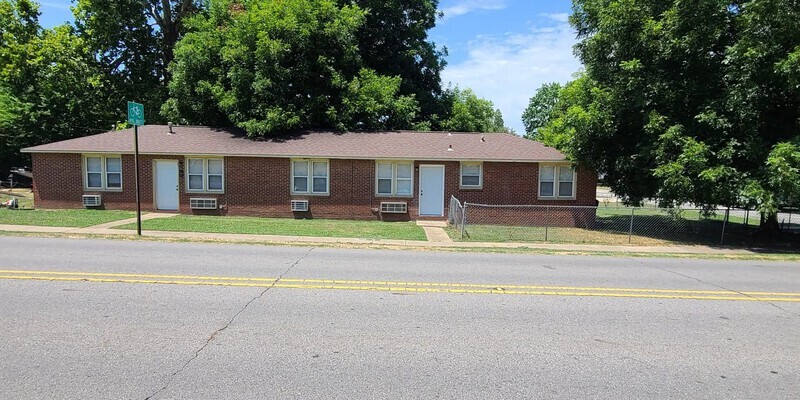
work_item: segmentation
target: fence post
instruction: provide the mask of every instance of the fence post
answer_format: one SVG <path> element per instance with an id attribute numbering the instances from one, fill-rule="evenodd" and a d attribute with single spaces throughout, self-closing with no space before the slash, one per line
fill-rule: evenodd
<path id="1" fill-rule="evenodd" d="M 548 228 L 549 222 L 548 224 L 549 218 L 549 206 L 546 206 L 546 209 L 545 214 L 546 212 L 545 219 L 545 223 L 544 221 L 545 227 L 545 236 L 544 241 L 547 242 L 548 240 Z"/>
<path id="2" fill-rule="evenodd" d="M 746 213 L 745 220 L 744 224 L 746 228 L 749 226 L 749 207 L 746 208 Z"/>
<path id="3" fill-rule="evenodd" d="M 631 210 L 631 215 L 629 228 L 629 232 L 628 243 L 631 244 L 632 237 L 633 221 L 634 217 L 635 207 L 632 207 Z"/>
<path id="4" fill-rule="evenodd" d="M 724 242 L 725 231 L 727 223 L 727 222 L 729 218 L 730 207 L 729 206 L 726 210 L 725 215 L 723 222 L 721 237 L 720 242 L 721 246 Z"/>
<path id="5" fill-rule="evenodd" d="M 462 211 L 461 230 L 460 235 L 461 233 L 461 240 L 463 240 L 465 235 L 465 231 L 466 217 L 467 201 L 463 203 Z"/>
<path id="6" fill-rule="evenodd" d="M 790 230 L 791 232 L 792 226 L 792 208 L 790 208 L 789 211 L 788 226 L 788 230 Z"/>

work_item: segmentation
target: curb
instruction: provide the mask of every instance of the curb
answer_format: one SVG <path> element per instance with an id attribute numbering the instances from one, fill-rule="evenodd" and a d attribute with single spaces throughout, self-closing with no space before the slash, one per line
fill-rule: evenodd
<path id="1" fill-rule="evenodd" d="M 380 245 L 415 248 L 444 249 L 518 249 L 587 252 L 599 252 L 667 254 L 716 255 L 757 255 L 758 252 L 746 249 L 733 249 L 694 245 L 654 246 L 578 244 L 487 242 L 452 242 L 379 239 L 269 235 L 191 232 L 155 231 L 143 231 L 142 235 L 149 238 L 218 240 L 262 244 L 341 244 L 364 245 Z M 91 227 L 81 228 L 11 225 L 0 225 L 0 231 L 15 233 L 44 233 L 110 236 L 135 236 L 135 231 L 105 228 L 104 224 Z"/>

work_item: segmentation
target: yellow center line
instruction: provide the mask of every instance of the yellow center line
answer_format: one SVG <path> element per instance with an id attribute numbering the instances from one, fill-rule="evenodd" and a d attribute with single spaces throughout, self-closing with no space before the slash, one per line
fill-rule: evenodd
<path id="1" fill-rule="evenodd" d="M 232 277 L 214 276 L 173 275 L 149 274 L 117 273 L 76 272 L 54 271 L 28 270 L 0 270 L 0 274 L 18 274 L 41 275 L 83 276 L 123 277 L 152 278 L 175 279 L 192 279 L 215 280 L 231 280 L 254 281 L 263 281 L 274 282 L 279 278 Z"/>
<path id="2" fill-rule="evenodd" d="M 389 281 L 274 278 L 209 276 L 119 273 L 13 270 L 0 270 L 0 280 L 20 280 L 76 282 L 152 284 L 207 286 L 256 287 L 271 287 L 293 289 L 308 289 L 427 293 L 486 294 L 569 296 L 605 297 L 614 298 L 681 299 L 743 301 L 800 302 L 800 293 L 747 292 L 674 289 L 586 287 L 526 285 L 479 284 L 426 282 L 397 282 Z"/>
<path id="3" fill-rule="evenodd" d="M 751 295 L 769 295 L 792 296 L 800 297 L 800 293 L 749 292 L 734 292 L 726 290 L 694 290 L 672 289 L 651 289 L 591 287 L 552 286 L 532 285 L 479 284 L 449 283 L 423 282 L 403 282 L 381 281 L 336 280 L 308 279 L 300 279 L 282 278 L 280 282 L 345 284 L 364 284 L 385 285 L 408 286 L 454 287 L 484 288 L 491 289 L 502 288 L 503 290 L 514 289 L 534 289 L 557 290 L 575 290 L 598 291 L 627 292 L 677 293 L 712 294 L 729 294 L 733 293 Z"/>

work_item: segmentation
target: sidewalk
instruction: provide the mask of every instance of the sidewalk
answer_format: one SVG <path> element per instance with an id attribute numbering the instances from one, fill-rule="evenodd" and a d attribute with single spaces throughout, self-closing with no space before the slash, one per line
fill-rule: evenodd
<path id="1" fill-rule="evenodd" d="M 414 249 L 424 248 L 429 249 L 465 248 L 472 249 L 533 249 L 580 252 L 598 252 L 683 254 L 732 255 L 751 255 L 759 253 L 746 249 L 733 249 L 696 245 L 652 246 L 586 244 L 483 242 L 452 242 L 441 225 L 424 222 L 420 224 L 426 231 L 428 241 L 321 237 L 214 233 L 155 231 L 142 231 L 143 236 L 153 238 L 217 241 L 244 243 L 284 245 L 295 245 L 299 243 L 311 245 L 324 244 L 380 245 Z M 0 231 L 27 233 L 49 233 L 87 235 L 136 236 L 135 230 L 127 230 L 111 229 L 114 227 L 135 222 L 134 218 L 82 228 L 15 225 L 0 225 Z M 142 216 L 142 220 L 170 217 L 175 214 L 150 213 Z"/>

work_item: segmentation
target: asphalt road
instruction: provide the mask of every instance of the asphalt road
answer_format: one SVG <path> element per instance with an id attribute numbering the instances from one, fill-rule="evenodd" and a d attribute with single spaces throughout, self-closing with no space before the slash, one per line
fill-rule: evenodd
<path id="1" fill-rule="evenodd" d="M 93 240 L 0 237 L 0 399 L 150 399 L 380 398 L 727 399 L 798 399 L 800 392 L 800 266 L 796 263 L 712 261 L 695 260 L 383 251 Z"/>

